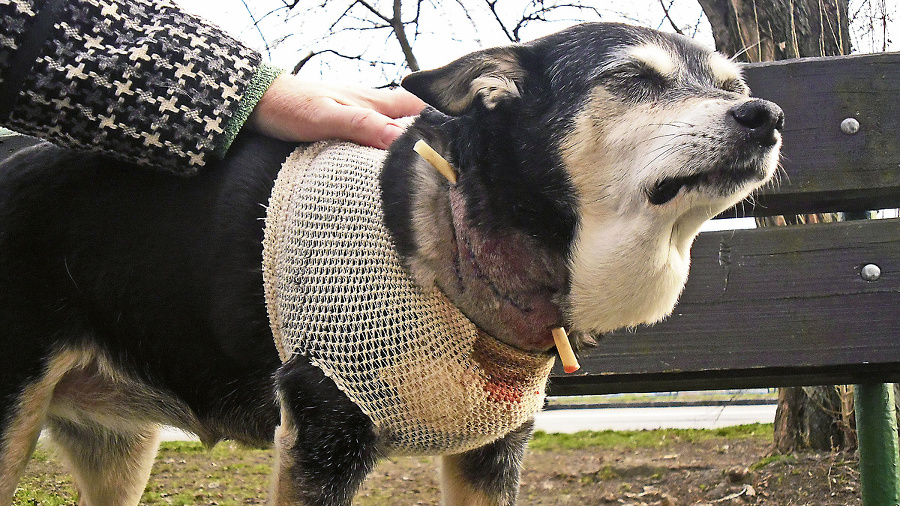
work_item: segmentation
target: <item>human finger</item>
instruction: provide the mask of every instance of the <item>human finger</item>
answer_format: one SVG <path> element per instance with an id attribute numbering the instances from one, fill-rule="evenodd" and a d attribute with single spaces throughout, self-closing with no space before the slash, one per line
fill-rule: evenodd
<path id="1" fill-rule="evenodd" d="M 317 121 L 317 127 L 314 134 L 318 139 L 339 138 L 382 149 L 386 149 L 405 130 L 391 117 L 369 108 L 340 104 L 336 102 L 322 110 Z"/>

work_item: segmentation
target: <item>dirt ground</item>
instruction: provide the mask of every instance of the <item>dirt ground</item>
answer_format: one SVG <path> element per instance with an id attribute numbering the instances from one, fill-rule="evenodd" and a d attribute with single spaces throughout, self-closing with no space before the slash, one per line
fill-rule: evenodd
<path id="1" fill-rule="evenodd" d="M 629 448 L 625 446 L 572 449 L 528 450 L 519 501 L 519 505 L 816 505 L 860 505 L 856 457 L 840 454 L 802 454 L 787 456 L 770 456 L 770 443 L 766 437 L 736 439 L 716 438 L 700 441 L 670 441 L 650 447 Z M 142 504 L 203 504 L 218 505 L 241 504 L 265 504 L 272 451 L 243 449 L 222 444 L 213 451 L 192 448 L 161 451 Z M 439 497 L 435 458 L 398 458 L 380 462 L 353 503 L 364 506 L 438 505 Z M 15 504 L 52 506 L 75 503 L 74 489 L 54 457 L 46 456 L 31 462 Z"/>
<path id="2" fill-rule="evenodd" d="M 770 444 L 764 440 L 712 441 L 676 443 L 660 448 L 596 448 L 560 451 L 528 451 L 522 481 L 519 504 L 526 505 L 773 505 L 847 506 L 860 504 L 856 457 L 839 454 L 807 454 L 787 456 L 769 456 Z M 430 459 L 399 459 L 380 464 L 364 487 L 358 499 L 358 504 L 438 505 L 438 485 Z M 380 498 L 393 498 L 393 502 L 380 502 Z"/>

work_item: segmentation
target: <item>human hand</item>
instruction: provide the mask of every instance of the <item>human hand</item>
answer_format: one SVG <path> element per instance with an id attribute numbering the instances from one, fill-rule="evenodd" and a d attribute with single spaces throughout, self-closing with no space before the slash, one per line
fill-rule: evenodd
<path id="1" fill-rule="evenodd" d="M 287 141 L 302 141 L 307 142 L 335 138 L 343 139 L 383 149 L 387 148 L 404 130 L 393 119 L 419 114 L 425 105 L 421 100 L 403 89 L 376 89 L 309 82 L 288 74 L 284 74 L 275 79 L 254 109 L 248 121 L 248 125 L 263 134 Z"/>

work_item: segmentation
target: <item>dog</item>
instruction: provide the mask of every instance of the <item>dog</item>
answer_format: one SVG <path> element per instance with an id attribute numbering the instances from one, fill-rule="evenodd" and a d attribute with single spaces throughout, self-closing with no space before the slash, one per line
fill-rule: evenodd
<path id="1" fill-rule="evenodd" d="M 0 504 L 8 504 L 42 429 L 46 429 L 72 473 L 83 505 L 138 504 L 158 445 L 158 426 L 166 423 L 194 433 L 208 446 L 226 438 L 260 447 L 276 442 L 277 458 L 272 495 L 275 504 L 347 505 L 384 450 L 384 433 L 302 353 L 279 360 L 268 319 L 260 266 L 265 208 L 281 163 L 296 146 L 252 135 L 242 135 L 225 158 L 188 179 L 133 167 L 100 155 L 68 151 L 45 143 L 19 152 L 0 167 L 0 487 Z M 528 43 L 478 51 L 435 70 L 412 73 L 401 84 L 430 105 L 391 147 L 380 175 L 384 220 L 404 267 L 419 286 L 439 288 L 477 327 L 502 342 L 528 352 L 552 353 L 551 328 L 565 326 L 576 349 L 604 332 L 658 321 L 671 312 L 688 275 L 690 246 L 701 225 L 770 180 L 778 164 L 783 114 L 776 104 L 751 97 L 736 64 L 684 37 L 622 24 L 582 24 Z M 528 422 L 481 448 L 442 457 L 442 498 L 446 504 L 512 505 L 516 501 L 521 463 L 532 425 Z M 411 148 L 423 138 L 458 170 L 458 183 L 452 186 Z"/>

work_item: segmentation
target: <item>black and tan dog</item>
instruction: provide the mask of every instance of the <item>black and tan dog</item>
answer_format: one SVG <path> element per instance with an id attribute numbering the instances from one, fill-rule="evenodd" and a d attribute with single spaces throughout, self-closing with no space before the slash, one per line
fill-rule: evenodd
<path id="1" fill-rule="evenodd" d="M 383 451 L 371 421 L 302 355 L 280 363 L 267 319 L 260 263 L 265 205 L 280 165 L 293 146 L 261 138 L 241 138 L 225 160 L 186 180 L 126 166 L 100 156 L 75 153 L 44 144 L 21 152 L 0 168 L 0 504 L 8 504 L 42 427 L 58 445 L 75 477 L 83 505 L 137 504 L 156 452 L 158 424 L 170 424 L 194 432 L 207 444 L 226 438 L 263 446 L 276 439 L 279 453 L 274 499 L 277 504 L 346 505 Z M 396 247 L 414 279 L 425 287 L 436 283 L 477 326 L 504 342 L 526 350 L 552 352 L 551 327 L 566 326 L 576 342 L 596 333 L 658 321 L 670 312 L 686 280 L 690 246 L 701 224 L 767 181 L 777 166 L 783 116 L 776 104 L 751 98 L 735 64 L 685 38 L 617 24 L 581 25 L 527 44 L 479 51 L 437 70 L 410 75 L 403 84 L 431 105 L 392 148 L 382 174 L 383 210 Z M 442 458 L 444 498 L 447 504 L 513 504 L 530 423 L 482 448 Z M 423 137 L 459 170 L 458 205 L 451 206 L 447 182 L 410 149 Z M 459 255 L 453 241 L 466 241 L 466 255 Z"/>

